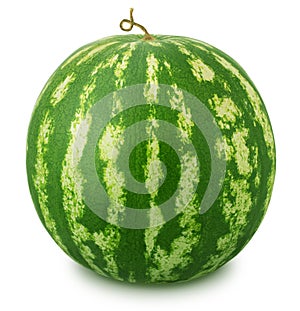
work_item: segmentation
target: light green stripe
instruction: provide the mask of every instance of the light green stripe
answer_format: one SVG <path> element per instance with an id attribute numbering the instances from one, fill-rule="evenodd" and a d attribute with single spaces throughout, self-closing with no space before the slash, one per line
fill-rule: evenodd
<path id="1" fill-rule="evenodd" d="M 191 69 L 194 76 L 197 80 L 197 81 L 201 83 L 203 81 L 213 81 L 215 74 L 212 68 L 211 68 L 207 65 L 200 59 L 192 55 L 187 61 L 191 66 Z"/>
<path id="2" fill-rule="evenodd" d="M 107 68 L 112 68 L 116 63 L 118 59 L 119 55 L 117 53 L 110 58 L 106 59 L 105 61 L 101 62 L 92 70 L 91 75 L 92 76 L 96 75 L 100 70 Z"/>
<path id="3" fill-rule="evenodd" d="M 201 272 L 195 275 L 192 279 L 199 277 L 215 270 L 224 263 L 225 263 L 235 250 L 240 236 L 248 223 L 247 218 L 248 214 L 251 209 L 252 205 L 251 193 L 249 189 L 249 182 L 245 179 L 235 180 L 231 178 L 230 187 L 231 194 L 235 199 L 228 198 L 226 192 L 223 196 L 223 210 L 222 212 L 229 227 L 229 232 L 218 239 L 217 244 L 217 248 L 218 254 L 210 256 L 210 257 L 206 264 L 202 267 Z"/>
<path id="4" fill-rule="evenodd" d="M 171 97 L 169 101 L 170 103 L 171 109 L 176 110 L 178 111 L 178 115 L 177 124 L 181 134 L 180 139 L 183 143 L 188 143 L 192 135 L 192 131 L 193 123 L 190 108 L 186 107 L 186 105 L 184 99 L 183 92 L 179 89 L 178 88 L 176 84 L 175 83 L 172 87 L 172 88 L 174 92 L 173 96 Z"/>
<path id="5" fill-rule="evenodd" d="M 206 52 L 209 53 L 209 49 L 213 48 L 212 47 L 212 46 L 202 41 L 196 40 L 198 39 L 191 38 L 187 38 L 188 40 L 189 45 L 192 41 L 194 47 Z M 184 41 L 184 40 L 185 39 L 181 40 Z"/>
<path id="6" fill-rule="evenodd" d="M 106 190 L 107 194 L 110 199 L 110 202 L 107 213 L 108 213 L 108 221 L 111 223 L 117 223 L 120 216 L 124 210 L 126 199 L 124 195 L 125 183 L 125 178 L 124 173 L 119 171 L 117 163 L 121 147 L 124 143 L 124 134 L 125 128 L 121 125 L 116 125 L 108 124 L 102 137 L 99 143 L 100 157 L 100 161 L 105 163 L 104 173 L 103 178 L 106 185 Z"/>
<path id="7" fill-rule="evenodd" d="M 74 72 L 70 74 L 56 87 L 51 96 L 50 102 L 53 107 L 54 105 L 54 107 L 65 97 L 70 86 L 75 79 L 76 77 L 75 73 Z"/>
<path id="8" fill-rule="evenodd" d="M 120 122 L 117 126 L 109 123 L 106 127 L 98 146 L 100 151 L 100 161 L 105 164 L 103 177 L 106 187 L 106 192 L 110 201 L 107 211 L 107 221 L 110 223 L 118 223 L 125 209 L 126 203 L 126 199 L 124 191 L 126 188 L 124 172 L 119 171 L 117 162 L 120 155 L 120 149 L 124 142 L 124 133 L 126 129 Z M 104 259 L 107 265 L 105 270 L 117 279 L 122 280 L 119 276 L 119 271 L 115 256 L 115 251 L 119 246 L 121 234 L 119 228 L 112 225 L 108 224 L 105 229 L 104 233 L 100 232 L 94 234 L 96 244 L 100 247 L 103 253 Z M 116 91 L 113 96 L 113 104 L 111 118 L 113 117 L 123 110 L 121 97 L 120 99 L 118 96 Z M 118 64 L 127 63 L 130 57 L 129 53 L 124 53 L 122 61 L 116 65 L 119 68 Z M 123 74 L 118 77 L 125 82 L 123 79 Z"/>
<path id="9" fill-rule="evenodd" d="M 106 127 L 98 146 L 100 151 L 100 161 L 106 164 L 104 170 L 103 178 L 106 185 L 106 190 L 107 194 L 110 199 L 110 203 L 107 210 L 107 221 L 113 223 L 117 223 L 122 215 L 126 202 L 126 197 L 124 196 L 125 182 L 125 177 L 123 173 L 119 171 L 117 161 L 120 154 L 120 149 L 124 142 L 124 136 L 125 128 L 120 122 L 117 126 L 109 123 Z M 105 270 L 116 279 L 123 280 L 119 275 L 119 271 L 115 256 L 115 251 L 119 246 L 121 234 L 119 228 L 108 224 L 103 231 L 94 234 L 94 240 L 101 250 L 106 264 Z M 94 69 L 94 73 L 103 68 L 115 66 L 114 72 L 116 79 L 115 84 L 117 88 L 122 88 L 125 84 L 124 72 L 125 72 L 133 52 L 136 46 L 136 42 L 129 44 L 125 44 L 118 50 L 127 49 L 120 55 L 115 55 L 98 67 Z M 117 95 L 117 91 L 113 95 L 113 103 L 111 119 L 123 110 L 122 105 L 122 101 Z"/>
<path id="10" fill-rule="evenodd" d="M 120 49 L 126 48 L 128 49 L 124 52 L 123 52 L 121 60 L 116 65 L 116 69 L 115 67 L 114 73 L 116 77 L 117 78 L 115 83 L 117 89 L 123 88 L 125 84 L 124 74 L 128 65 L 129 61 L 132 56 L 132 54 L 136 47 L 136 43 L 135 42 L 131 42 L 133 43 L 123 45 Z"/>
<path id="11" fill-rule="evenodd" d="M 252 168 L 249 162 L 250 151 L 246 144 L 246 142 L 248 135 L 249 130 L 245 128 L 244 128 L 240 130 L 236 130 L 233 134 L 232 138 L 232 142 L 235 152 L 235 160 L 238 170 L 239 174 L 243 175 L 246 177 L 250 175 L 252 171 Z"/>
<path id="12" fill-rule="evenodd" d="M 169 43 L 170 42 L 178 48 L 178 50 L 181 54 L 189 56 L 190 55 L 190 51 L 186 48 L 185 44 L 183 43 L 178 42 L 178 40 L 173 40 L 169 39 Z"/>
<path id="13" fill-rule="evenodd" d="M 254 117 L 257 122 L 261 125 L 263 132 L 264 139 L 267 147 L 267 152 L 269 157 L 272 162 L 271 170 L 268 179 L 268 191 L 264 206 L 265 213 L 268 206 L 271 196 L 275 175 L 275 145 L 272 131 L 271 126 L 266 113 L 263 108 L 263 104 L 258 94 L 247 79 L 243 77 L 239 70 L 230 63 L 227 60 L 213 52 L 212 53 L 218 62 L 222 65 L 235 76 L 240 80 L 240 84 L 245 91 L 247 96 L 251 103 L 255 113 Z"/>
<path id="14" fill-rule="evenodd" d="M 80 58 L 80 56 L 89 50 L 93 49 L 94 46 L 93 45 L 89 45 L 83 48 L 81 48 L 71 56 L 62 64 L 61 69 L 63 69 L 69 64 L 77 58 Z"/>
<path id="15" fill-rule="evenodd" d="M 147 163 L 145 169 L 145 175 L 146 177 L 145 182 L 145 186 L 147 190 L 150 195 L 150 209 L 149 213 L 150 223 L 150 228 L 156 223 L 164 223 L 164 218 L 159 207 L 156 205 L 155 201 L 157 197 L 159 185 L 164 178 L 163 168 L 161 162 L 159 158 L 159 152 L 160 150 L 159 145 L 159 141 L 155 133 L 156 130 L 159 130 L 159 126 L 155 119 L 155 116 L 151 116 L 148 120 L 149 124 L 146 129 L 149 139 L 147 146 Z"/>
<path id="16" fill-rule="evenodd" d="M 162 47 L 162 43 L 158 42 L 160 41 L 154 40 L 149 40 L 148 39 L 147 44 L 151 45 L 155 47 Z"/>
<path id="17" fill-rule="evenodd" d="M 115 41 L 112 41 L 114 42 L 107 42 L 106 44 L 102 44 L 95 47 L 90 51 L 83 57 L 81 57 L 79 61 L 75 64 L 78 66 L 82 64 L 87 61 L 91 60 L 93 57 L 93 56 L 98 54 L 108 47 L 117 43 L 119 42 Z"/>
<path id="18" fill-rule="evenodd" d="M 197 204 L 189 204 L 184 210 L 183 216 L 180 219 L 180 227 L 182 228 L 181 235 L 172 242 L 170 253 L 159 245 L 155 245 L 156 238 L 158 229 L 148 232 L 147 233 L 147 242 L 152 241 L 148 245 L 151 255 L 151 259 L 154 265 L 148 268 L 147 272 L 151 282 L 164 281 L 174 281 L 179 279 L 180 273 L 175 273 L 174 268 L 182 269 L 188 266 L 193 260 L 191 256 L 191 252 L 195 245 L 199 243 L 200 237 L 194 233 L 198 231 L 200 236 L 201 224 L 196 221 L 196 218 L 199 214 Z"/>
<path id="19" fill-rule="evenodd" d="M 162 225 L 158 225 L 160 226 L 152 227 L 145 229 L 145 236 L 144 238 L 146 250 L 145 255 L 146 260 L 152 259 L 152 256 L 153 252 L 156 248 L 156 243 L 157 237 L 161 228 L 162 228 Z M 147 274 L 151 274 L 151 270 L 150 272 L 148 269 Z"/>
<path id="20" fill-rule="evenodd" d="M 208 102 L 212 110 L 216 112 L 216 120 L 218 124 L 218 126 L 222 129 L 230 129 L 235 127 L 237 119 L 241 117 L 242 115 L 241 111 L 231 98 L 227 97 L 221 97 L 221 98 L 216 94 L 214 94 L 213 98 L 208 100 Z"/>
<path id="21" fill-rule="evenodd" d="M 129 275 L 128 279 L 129 283 L 136 283 L 135 271 L 129 271 Z"/>
<path id="22" fill-rule="evenodd" d="M 246 92 L 247 96 L 251 103 L 254 109 L 255 113 L 254 117 L 259 123 L 262 126 L 264 138 L 268 148 L 268 154 L 271 160 L 275 158 L 275 154 L 274 141 L 272 132 L 271 127 L 267 115 L 263 109 L 263 104 L 259 96 L 250 83 L 239 71 L 239 70 L 230 63 L 227 60 L 213 52 L 212 53 L 218 62 L 234 75 L 240 80 L 240 84 Z"/>
<path id="23" fill-rule="evenodd" d="M 119 275 L 118 268 L 115 257 L 115 250 L 118 248 L 120 240 L 120 232 L 114 226 L 108 225 L 107 225 L 104 231 L 100 231 L 99 233 L 94 233 L 94 236 L 93 234 L 95 244 L 101 249 L 106 265 L 105 269 L 110 275 L 116 279 L 121 280 L 123 279 L 119 277 Z"/>
<path id="24" fill-rule="evenodd" d="M 170 77 L 171 77 L 173 76 L 173 72 L 172 72 L 170 63 L 166 60 L 163 62 L 164 67 L 162 68 L 166 67 L 165 68 Z"/>
<path id="25" fill-rule="evenodd" d="M 176 207 L 178 208 L 182 206 L 182 202 L 188 202 L 190 197 L 192 199 L 192 194 L 194 187 L 192 186 L 194 183 L 199 184 L 199 171 L 197 158 L 188 151 L 184 153 L 178 149 L 182 164 L 182 172 L 179 184 L 178 186 L 180 191 L 178 196 L 176 199 Z M 180 134 L 179 138 L 182 144 L 191 144 L 192 130 L 194 124 L 192 120 L 192 115 L 189 107 L 186 105 L 182 91 L 178 89 L 175 83 L 172 87 L 174 92 L 173 96 L 169 100 L 171 108 L 178 111 L 177 126 L 180 130 Z"/>
<path id="26" fill-rule="evenodd" d="M 159 88 L 157 75 L 158 71 L 159 62 L 157 58 L 156 59 L 153 53 L 149 53 L 146 59 L 147 64 L 146 75 L 147 78 L 146 83 L 144 90 L 144 95 L 147 102 L 148 103 L 156 103 L 157 101 L 158 90 Z"/>
<path id="27" fill-rule="evenodd" d="M 157 137 L 155 132 L 158 127 L 158 124 L 155 119 L 155 108 L 152 109 L 153 113 L 148 119 L 149 124 L 146 130 L 149 138 L 149 141 L 147 147 L 147 165 L 145 170 L 146 178 L 146 187 L 151 196 L 149 217 L 150 223 L 150 228 L 145 229 L 145 243 L 146 249 L 145 256 L 146 260 L 151 259 L 152 255 L 155 250 L 156 240 L 162 225 L 156 226 L 152 225 L 156 223 L 163 223 L 163 215 L 155 203 L 155 200 L 157 193 L 156 189 L 158 188 L 160 180 L 164 177 L 160 161 L 158 157 L 159 153 L 159 146 Z M 153 104 L 157 102 L 158 82 L 157 74 L 159 62 L 152 53 L 149 53 L 146 59 L 147 63 L 146 76 L 147 77 L 146 84 L 144 88 L 144 95 L 148 104 Z M 158 170 L 158 172 L 152 172 L 152 168 Z M 148 269 L 147 274 L 151 274 L 151 270 Z"/>
<path id="28" fill-rule="evenodd" d="M 92 233 L 78 221 L 84 216 L 85 205 L 82 195 L 84 180 L 78 167 L 79 162 L 84 148 L 87 142 L 87 138 L 91 117 L 87 117 L 85 114 L 90 105 L 88 99 L 95 87 L 95 81 L 93 80 L 88 84 L 84 86 L 84 91 L 80 97 L 80 106 L 76 113 L 75 118 L 72 122 L 70 129 L 71 137 L 62 167 L 61 182 L 63 193 L 63 205 L 68 223 L 72 234 L 72 238 L 78 249 L 82 257 L 93 270 L 102 275 L 107 275 L 94 262 L 95 256 L 90 248 L 85 243 L 89 240 L 93 240 Z M 79 129 L 81 134 L 80 140 L 77 136 Z"/>
<path id="29" fill-rule="evenodd" d="M 194 187 L 193 182 L 199 183 L 199 171 L 197 158 L 188 152 L 182 152 L 178 150 L 182 165 L 182 173 L 178 187 L 179 191 L 176 201 L 176 208 L 182 208 L 182 202 L 190 202 L 183 210 L 182 215 L 179 219 L 179 225 L 181 229 L 181 235 L 173 240 L 170 246 L 170 252 L 164 249 L 156 243 L 157 236 L 161 227 L 147 229 L 145 235 L 145 241 L 147 249 L 146 254 L 146 258 L 151 258 L 153 265 L 148 268 L 147 274 L 152 282 L 167 280 L 171 281 L 179 279 L 179 273 L 174 272 L 174 268 L 182 269 L 188 266 L 193 260 L 191 255 L 191 251 L 201 238 L 201 226 L 196 220 L 199 215 L 199 206 L 196 202 L 193 192 Z M 178 138 L 183 144 L 190 143 L 189 139 L 191 138 L 193 125 L 191 112 L 185 103 L 182 91 L 178 89 L 176 85 L 172 85 L 174 93 L 170 100 L 171 108 L 178 110 L 178 115 L 177 126 L 180 130 L 180 135 Z M 199 233 L 197 236 L 195 232 Z"/>
<path id="30" fill-rule="evenodd" d="M 45 161 L 44 156 L 47 152 L 49 139 L 53 131 L 52 119 L 49 116 L 49 111 L 47 111 L 43 119 L 39 129 L 37 143 L 37 153 L 35 167 L 36 174 L 32 176 L 34 186 L 38 196 L 39 205 L 44 219 L 45 225 L 48 230 L 53 238 L 60 247 L 68 254 L 70 253 L 67 248 L 63 243 L 60 237 L 57 232 L 55 219 L 51 215 L 48 205 L 48 201 L 47 186 L 48 182 L 47 178 L 49 173 L 48 166 L 47 162 Z"/>
<path id="31" fill-rule="evenodd" d="M 200 181 L 199 178 L 200 171 L 199 173 L 198 161 L 196 156 L 189 152 L 180 155 L 182 164 L 181 165 L 182 172 L 180 180 L 178 185 L 179 193 L 176 199 L 176 208 L 179 212 L 182 208 L 184 202 L 188 202 L 192 200 L 195 187 L 194 185 L 198 185 Z"/>
<path id="32" fill-rule="evenodd" d="M 80 94 L 80 109 L 81 113 L 84 113 L 91 105 L 88 101 L 90 95 L 94 90 L 96 86 L 96 77 L 93 77 L 90 82 L 83 87 L 83 92 L 84 93 Z M 89 104 L 86 104 L 87 103 Z"/>
<path id="33" fill-rule="evenodd" d="M 254 170 L 256 173 L 255 179 L 254 181 L 257 188 L 259 187 L 261 178 L 260 179 L 261 172 L 258 168 L 258 163 L 259 165 L 258 159 L 258 155 L 259 153 L 258 148 L 257 146 L 253 146 L 252 149 L 253 156 L 252 163 L 253 172 Z"/>
<path id="34" fill-rule="evenodd" d="M 217 242 L 217 250 L 219 253 L 211 256 L 203 268 L 202 271 L 193 278 L 196 278 L 209 272 L 213 271 L 225 262 L 235 250 L 240 236 L 248 223 L 247 216 L 252 206 L 251 191 L 250 193 L 248 178 L 252 172 L 252 168 L 249 163 L 250 151 L 246 144 L 248 134 L 248 130 L 244 128 L 238 128 L 234 132 L 231 139 L 226 139 L 226 144 L 225 149 L 227 161 L 234 161 L 235 164 L 240 174 L 243 175 L 243 179 L 235 180 L 229 170 L 226 182 L 230 184 L 230 193 L 235 199 L 228 198 L 227 193 L 223 193 L 223 200 L 222 204 L 223 208 L 222 212 L 229 227 L 229 233 L 226 234 L 220 237 Z"/>
<path id="35" fill-rule="evenodd" d="M 178 48 L 179 52 L 188 57 L 187 60 L 188 64 L 192 67 L 191 68 L 192 73 L 197 80 L 197 81 L 201 83 L 203 81 L 213 81 L 215 74 L 212 68 L 204 63 L 199 57 L 195 55 L 191 52 L 182 44 L 178 42 L 174 43 Z M 203 48 L 199 46 L 195 47 L 199 48 L 203 50 Z"/>
<path id="36" fill-rule="evenodd" d="M 159 125 L 156 119 L 155 105 L 153 106 L 151 115 L 148 118 L 148 126 L 145 128 L 149 138 L 147 146 L 147 163 L 145 169 L 145 186 L 148 191 L 150 195 L 150 208 L 149 212 L 150 226 L 156 223 L 163 223 L 163 216 L 160 209 L 155 202 L 157 195 L 159 186 L 164 177 L 163 169 L 161 162 L 159 158 L 159 141 L 156 134 L 156 131 L 159 131 Z M 157 78 L 159 61 L 155 57 L 153 53 L 149 53 L 146 59 L 147 64 L 146 73 L 147 80 L 144 89 L 144 95 L 148 104 L 152 104 L 157 103 L 158 81 L 158 76 Z"/>

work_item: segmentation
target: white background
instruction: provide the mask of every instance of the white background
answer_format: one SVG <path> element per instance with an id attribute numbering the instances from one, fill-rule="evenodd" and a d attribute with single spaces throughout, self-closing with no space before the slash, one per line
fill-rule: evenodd
<path id="1" fill-rule="evenodd" d="M 299 146 L 300 80 L 299 8 L 296 1 L 237 0 L 183 1 L 167 0 L 135 1 L 119 0 L 96 1 L 32 0 L 0 1 L 0 97 L 1 173 L 0 274 L 0 310 L 115 310 L 119 309 L 141 310 L 180 310 L 184 309 L 211 310 L 299 310 L 299 280 L 300 276 L 299 235 L 300 206 L 299 201 Z M 266 104 L 275 134 L 277 150 L 277 175 L 271 203 L 267 214 L 260 228 L 249 244 L 235 259 L 210 276 L 185 284 L 161 286 L 143 286 L 129 285 L 104 279 L 73 262 L 56 245 L 41 225 L 32 203 L 27 186 L 25 163 L 26 133 L 32 110 L 38 95 L 49 76 L 66 57 L 80 46 L 102 37 L 121 33 L 118 25 L 121 19 L 127 18 L 130 6 L 135 7 L 135 20 L 146 26 L 151 33 L 171 34 L 189 36 L 208 42 L 229 54 L 243 66 L 257 86 Z"/>

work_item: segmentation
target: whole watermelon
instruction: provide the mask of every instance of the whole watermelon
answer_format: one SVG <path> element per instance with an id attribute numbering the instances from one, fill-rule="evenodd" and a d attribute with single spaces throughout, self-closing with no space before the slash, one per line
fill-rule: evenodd
<path id="1" fill-rule="evenodd" d="M 254 85 L 245 72 L 233 59 L 214 47 L 191 38 L 161 35 L 157 35 L 147 40 L 138 35 L 124 35 L 105 38 L 87 45 L 74 52 L 53 74 L 40 94 L 32 116 L 28 132 L 27 165 L 28 181 L 33 201 L 41 221 L 56 243 L 74 260 L 104 276 L 124 281 L 148 283 L 183 281 L 199 277 L 219 268 L 240 252 L 256 231 L 266 211 L 271 195 L 275 172 L 275 146 L 271 127 L 265 107 Z"/>

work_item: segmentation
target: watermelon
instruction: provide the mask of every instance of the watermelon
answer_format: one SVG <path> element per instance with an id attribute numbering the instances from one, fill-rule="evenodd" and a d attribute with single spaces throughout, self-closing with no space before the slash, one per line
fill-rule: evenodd
<path id="1" fill-rule="evenodd" d="M 39 217 L 45 228 L 62 250 L 77 262 L 103 276 L 127 282 L 152 283 L 185 281 L 200 277 L 216 270 L 238 254 L 254 235 L 265 214 L 270 200 L 275 174 L 275 149 L 273 133 L 267 112 L 259 93 L 245 71 L 233 59 L 213 46 L 191 38 L 165 35 L 155 35 L 145 38 L 141 35 L 128 34 L 108 37 L 81 47 L 62 63 L 47 82 L 38 99 L 31 118 L 27 140 L 27 172 L 30 192 Z"/>

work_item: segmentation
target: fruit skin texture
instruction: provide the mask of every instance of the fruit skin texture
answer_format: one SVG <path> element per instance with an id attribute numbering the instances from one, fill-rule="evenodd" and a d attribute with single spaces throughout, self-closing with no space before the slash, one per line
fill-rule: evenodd
<path id="1" fill-rule="evenodd" d="M 184 281 L 199 277 L 219 268 L 239 253 L 256 231 L 263 218 L 270 200 L 275 174 L 275 148 L 272 130 L 265 107 L 254 85 L 245 72 L 234 60 L 214 47 L 191 38 L 157 35 L 154 40 L 144 41 L 140 35 L 110 36 L 85 46 L 74 52 L 52 75 L 39 96 L 29 126 L 27 144 L 27 170 L 29 187 L 34 204 L 41 221 L 56 243 L 74 260 L 104 276 L 123 281 L 149 283 Z M 128 216 L 126 207 L 143 212 L 142 217 L 121 222 Z M 98 180 L 95 187 L 88 185 L 91 174 Z M 169 212 L 159 207 L 170 199 Z M 205 127 L 216 130 L 211 138 Z M 124 155 L 126 147 L 129 143 L 135 145 Z M 202 206 L 206 194 L 208 206 Z M 210 185 L 213 174 L 217 181 Z M 175 130 L 168 137 L 169 128 Z M 131 142 L 140 135 L 140 141 Z M 90 132 L 98 139 L 92 140 Z M 205 112 L 213 118 L 205 118 Z M 104 190 L 100 195 L 100 183 Z M 97 208 L 105 210 L 98 213 Z M 131 126 L 132 132 L 126 132 Z M 136 188 L 129 187 L 136 183 Z"/>

